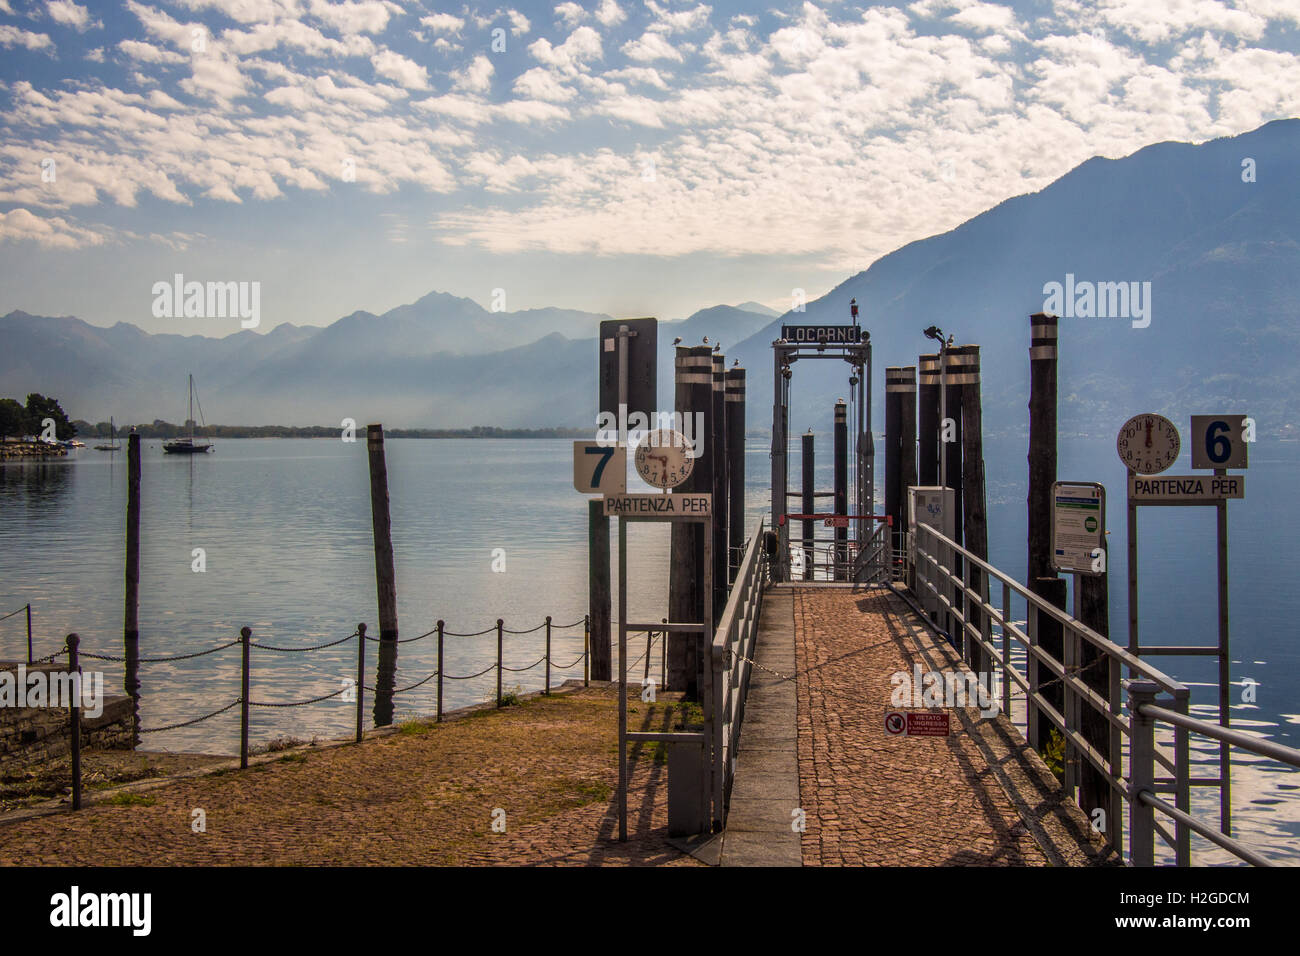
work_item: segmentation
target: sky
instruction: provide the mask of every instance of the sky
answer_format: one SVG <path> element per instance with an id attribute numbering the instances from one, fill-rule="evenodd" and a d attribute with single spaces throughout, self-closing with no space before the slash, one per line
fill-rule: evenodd
<path id="1" fill-rule="evenodd" d="M 241 330 L 240 317 L 155 316 L 155 282 L 258 282 L 262 333 L 282 322 L 321 326 L 358 309 L 379 313 L 437 289 L 510 311 L 547 306 L 672 319 L 714 304 L 757 300 L 784 312 L 801 290 L 811 300 L 905 243 L 948 230 L 1006 198 L 1037 190 L 1094 155 L 1118 157 L 1163 140 L 1201 142 L 1300 114 L 1300 4 L 1293 0 L 1149 0 L 863 3 L 613 0 L 469 5 L 418 0 L 135 0 L 119 3 L 0 0 L 0 313 L 74 314 L 97 326 L 129 321 L 151 332 L 223 335 Z"/>

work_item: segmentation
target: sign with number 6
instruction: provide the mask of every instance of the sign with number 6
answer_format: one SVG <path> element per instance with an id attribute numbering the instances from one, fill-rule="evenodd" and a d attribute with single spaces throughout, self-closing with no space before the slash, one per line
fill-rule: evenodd
<path id="1" fill-rule="evenodd" d="M 1192 454 L 1192 467 L 1198 469 L 1244 469 L 1248 467 L 1248 445 L 1253 436 L 1253 423 L 1244 414 L 1228 414 L 1224 415 L 1191 415 L 1190 441 Z"/>

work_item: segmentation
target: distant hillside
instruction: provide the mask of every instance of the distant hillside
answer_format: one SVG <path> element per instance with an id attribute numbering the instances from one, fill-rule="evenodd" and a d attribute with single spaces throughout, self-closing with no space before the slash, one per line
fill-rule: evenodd
<path id="1" fill-rule="evenodd" d="M 850 298 L 856 297 L 873 344 L 875 402 L 882 409 L 884 367 L 915 364 L 918 354 L 934 351 L 921 331 L 932 323 L 981 349 L 986 430 L 1013 433 L 1027 429 L 1029 315 L 1045 308 L 1044 285 L 1074 276 L 1078 282 L 1151 282 L 1151 325 L 1136 329 L 1128 318 L 1061 318 L 1060 416 L 1062 430 L 1111 436 L 1127 416 L 1144 410 L 1167 414 L 1183 428 L 1190 412 L 1246 412 L 1256 417 L 1263 437 L 1294 432 L 1300 418 L 1300 189 L 1300 120 L 1285 120 L 1239 136 L 1196 145 L 1162 143 L 1117 160 L 1092 158 L 1038 193 L 1012 198 L 949 232 L 904 246 L 806 306 L 806 312 L 772 322 L 733 350 L 751 370 L 748 391 L 751 423 L 770 426 L 771 343 L 783 322 L 846 324 Z M 834 399 L 847 391 L 847 374 L 819 367 L 796 370 L 791 393 L 796 421 L 826 426 Z M 1255 161 L 1257 182 L 1242 182 L 1242 162 L 1247 156 Z"/>

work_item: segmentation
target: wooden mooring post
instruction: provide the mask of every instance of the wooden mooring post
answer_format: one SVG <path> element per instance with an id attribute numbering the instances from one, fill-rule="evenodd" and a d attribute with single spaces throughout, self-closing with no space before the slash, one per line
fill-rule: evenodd
<path id="1" fill-rule="evenodd" d="M 963 515 L 964 511 L 964 495 L 962 398 L 964 377 L 962 371 L 969 356 L 961 351 L 963 347 L 949 346 L 943 350 L 941 383 L 942 393 L 942 414 L 945 418 L 940 424 L 941 483 L 953 489 L 954 527 L 954 541 L 964 545 Z M 954 554 L 953 561 L 960 561 L 959 557 Z"/>
<path id="2" fill-rule="evenodd" d="M 77 693 L 70 709 L 70 745 L 72 797 L 72 810 L 80 810 L 82 801 L 81 748 L 81 702 L 82 690 L 78 681 Z M 79 634 L 71 633 L 65 638 L 69 659 L 69 676 L 79 673 Z"/>
<path id="3" fill-rule="evenodd" d="M 1051 566 L 1052 487 L 1057 473 L 1057 317 L 1043 313 L 1030 316 L 1031 330 L 1030 362 L 1031 366 L 1028 507 L 1028 588 L 1058 608 L 1066 609 L 1067 582 L 1055 574 Z M 1063 630 L 1058 622 L 1030 608 L 1029 619 L 1032 639 L 1057 661 L 1064 660 Z M 1027 664 L 1031 692 L 1041 692 L 1058 712 L 1063 712 L 1063 687 L 1059 681 L 1041 679 L 1038 664 L 1031 656 Z M 1027 710 L 1029 744 L 1041 753 L 1046 745 L 1050 722 L 1031 702 Z"/>
<path id="4" fill-rule="evenodd" d="M 714 351 L 712 355 L 711 435 L 713 513 L 710 527 L 712 536 L 713 594 L 713 619 L 710 628 L 716 628 L 726 604 L 729 587 L 728 528 L 727 498 L 729 487 L 727 422 L 725 368 L 725 358 L 721 352 Z"/>
<path id="5" fill-rule="evenodd" d="M 801 456 L 801 509 L 804 514 L 810 515 L 816 512 L 815 495 L 815 437 L 811 429 L 802 435 Z M 803 579 L 809 581 L 814 580 L 815 548 L 814 540 L 815 532 L 815 521 L 805 518 L 802 522 L 802 546 L 804 557 Z"/>
<path id="6" fill-rule="evenodd" d="M 393 706 L 398 646 L 398 630 L 394 557 L 391 534 L 388 485 L 382 424 L 368 424 L 367 429 L 367 445 L 369 462 L 373 533 L 380 633 L 374 707 L 374 725 L 378 727 L 392 725 Z"/>
<path id="7" fill-rule="evenodd" d="M 731 568 L 738 568 L 743 554 L 745 542 L 745 437 L 746 420 L 745 409 L 746 385 L 746 369 L 738 367 L 726 370 L 724 403 L 726 408 L 728 499 L 728 550 L 729 556 L 727 582 L 732 580 Z"/>
<path id="8" fill-rule="evenodd" d="M 675 359 L 675 408 L 684 422 L 692 423 L 688 429 L 695 443 L 695 457 L 691 476 L 675 490 L 681 492 L 709 492 L 713 490 L 713 456 L 709 447 L 712 430 L 712 348 L 708 345 L 677 348 Z M 669 603 L 669 619 L 676 624 L 703 621 L 706 603 L 703 591 L 705 528 L 698 522 L 673 522 L 671 529 L 671 557 Z M 699 701 L 704 662 L 704 635 L 673 633 L 669 635 L 667 684 L 683 691 L 687 700 Z M 703 416 L 703 427 L 696 428 L 697 412 Z"/>
<path id="9" fill-rule="evenodd" d="M 988 560 L 987 512 L 984 463 L 982 444 L 982 413 L 980 379 L 979 345 L 964 345 L 948 350 L 955 360 L 954 369 L 949 376 L 960 389 L 960 404 L 962 449 L 961 456 L 962 519 L 964 547 L 983 560 Z M 979 674 L 989 673 L 991 687 L 991 662 L 975 642 L 967 638 L 964 642 L 969 649 L 967 658 L 972 670 Z M 966 602 L 968 620 L 986 639 L 990 639 L 989 618 L 969 598 Z M 966 584 L 988 601 L 988 585 L 983 572 L 976 567 L 967 567 Z"/>
<path id="10" fill-rule="evenodd" d="M 838 515 L 849 515 L 848 476 L 848 442 L 847 403 L 842 399 L 838 399 L 834 407 L 833 424 L 833 439 L 834 501 L 833 512 Z M 849 581 L 848 534 L 848 524 L 835 524 L 834 533 L 835 571 L 832 579 L 838 581 Z"/>
<path id="11" fill-rule="evenodd" d="M 140 744 L 139 700 L 140 696 L 139 661 L 139 619 L 140 533 L 141 501 L 141 437 L 133 431 L 128 437 L 128 501 L 126 535 L 124 634 L 124 691 L 132 700 L 133 722 L 133 749 Z"/>
<path id="12" fill-rule="evenodd" d="M 940 484 L 939 467 L 940 410 L 939 363 L 939 354 L 923 354 L 918 357 L 917 373 L 918 377 L 917 398 L 918 486 L 936 487 Z"/>

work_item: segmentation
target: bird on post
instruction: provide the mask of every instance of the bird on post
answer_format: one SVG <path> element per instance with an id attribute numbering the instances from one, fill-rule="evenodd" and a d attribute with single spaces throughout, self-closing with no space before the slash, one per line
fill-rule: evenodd
<path id="1" fill-rule="evenodd" d="M 703 337 L 703 344 L 709 344 L 709 339 L 707 335 Z"/>
<path id="2" fill-rule="evenodd" d="M 716 352 L 714 353 L 720 352 L 721 348 L 721 346 L 719 342 L 714 345 L 713 352 Z"/>
<path id="3" fill-rule="evenodd" d="M 679 345 L 683 341 L 680 336 L 674 338 L 672 345 L 675 346 Z"/>

